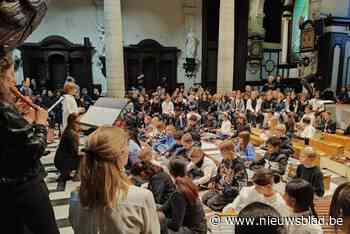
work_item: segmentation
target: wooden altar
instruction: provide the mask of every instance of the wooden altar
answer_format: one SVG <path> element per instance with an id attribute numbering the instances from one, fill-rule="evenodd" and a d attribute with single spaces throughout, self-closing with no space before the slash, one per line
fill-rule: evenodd
<path id="1" fill-rule="evenodd" d="M 159 86 L 165 87 L 167 91 L 171 91 L 175 89 L 177 82 L 177 62 L 178 58 L 177 56 L 180 51 L 177 47 L 165 47 L 156 41 L 151 39 L 146 39 L 135 45 L 131 45 L 124 48 L 125 81 L 126 88 L 136 87 L 141 84 L 137 79 L 142 73 L 144 76 L 142 84 L 148 91 L 155 90 Z"/>
<path id="2" fill-rule="evenodd" d="M 39 88 L 47 88 L 53 90 L 62 89 L 67 76 L 72 76 L 81 88 L 87 88 L 91 91 L 93 86 L 92 71 L 92 54 L 93 48 L 88 38 L 84 38 L 84 44 L 75 44 L 60 36 L 50 36 L 38 43 L 26 43 L 21 46 L 20 49 L 22 53 L 24 76 L 36 80 Z"/>

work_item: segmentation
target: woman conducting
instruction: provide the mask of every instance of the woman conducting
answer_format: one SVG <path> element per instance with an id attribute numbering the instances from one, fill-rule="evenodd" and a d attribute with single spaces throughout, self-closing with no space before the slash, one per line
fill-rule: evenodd
<path id="1" fill-rule="evenodd" d="M 26 105 L 16 103 L 16 99 L 11 90 L 15 88 L 16 82 L 13 61 L 8 55 L 0 58 L 0 148 L 0 210 L 2 225 L 2 230 L 7 230 L 6 233 L 15 234 L 24 233 L 24 226 L 26 226 L 32 234 L 59 234 L 53 211 L 49 198 L 48 190 L 45 183 L 39 175 L 40 159 L 45 150 L 47 142 L 47 125 L 48 113 L 41 108 L 37 107 L 34 109 Z"/>

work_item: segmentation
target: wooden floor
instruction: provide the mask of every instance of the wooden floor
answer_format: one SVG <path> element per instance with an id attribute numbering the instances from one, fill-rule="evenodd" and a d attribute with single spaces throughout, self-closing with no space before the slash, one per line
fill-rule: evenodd
<path id="1" fill-rule="evenodd" d="M 329 209 L 331 201 L 331 196 L 328 196 L 324 198 L 316 201 L 315 202 L 315 208 L 317 213 L 319 217 L 329 217 Z M 330 226 L 328 225 L 322 227 L 324 232 L 324 234 L 335 234 L 334 226 Z M 343 232 L 339 231 L 338 230 L 337 234 L 343 234 Z"/>

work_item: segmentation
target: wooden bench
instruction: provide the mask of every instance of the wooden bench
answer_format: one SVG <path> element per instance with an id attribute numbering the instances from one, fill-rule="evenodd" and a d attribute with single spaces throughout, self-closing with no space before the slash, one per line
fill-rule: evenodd
<path id="1" fill-rule="evenodd" d="M 344 164 L 331 159 L 327 157 L 321 157 L 321 163 L 320 161 L 321 168 L 325 168 L 338 174 L 349 179 L 350 179 L 350 167 Z"/>
<path id="2" fill-rule="evenodd" d="M 331 156 L 336 157 L 344 155 L 344 146 L 340 145 L 340 144 L 324 141 L 316 139 L 310 139 L 309 143 L 315 150 L 323 152 L 326 156 Z"/>
<path id="3" fill-rule="evenodd" d="M 324 141 L 327 142 L 335 143 L 340 145 L 344 146 L 344 149 L 348 151 L 350 150 L 350 137 L 337 135 L 331 134 L 325 134 L 324 137 Z"/>

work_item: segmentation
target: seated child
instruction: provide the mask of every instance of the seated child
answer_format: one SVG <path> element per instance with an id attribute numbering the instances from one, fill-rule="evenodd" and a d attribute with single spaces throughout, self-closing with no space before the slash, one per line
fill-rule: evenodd
<path id="1" fill-rule="evenodd" d="M 315 193 L 318 197 L 323 197 L 324 193 L 323 175 L 320 169 L 316 164 L 317 155 L 312 147 L 305 147 L 301 156 L 300 160 L 301 164 L 297 167 L 296 176 L 297 178 L 301 178 L 309 182 L 313 188 Z"/>
<path id="2" fill-rule="evenodd" d="M 303 120 L 299 130 L 297 134 L 297 136 L 303 139 L 310 139 L 314 137 L 316 133 L 316 129 L 313 127 L 311 123 L 311 119 L 309 117 L 305 117 Z"/>
<path id="3" fill-rule="evenodd" d="M 178 149 L 182 147 L 181 139 L 184 134 L 183 131 L 176 131 L 174 135 L 175 144 L 173 144 L 171 148 L 170 147 L 165 155 L 167 157 L 169 157 L 173 155 Z"/>
<path id="4" fill-rule="evenodd" d="M 311 122 L 311 125 L 314 125 L 315 121 L 315 114 L 312 109 L 312 106 L 310 105 L 306 105 L 305 110 L 305 114 L 303 116 L 301 120 L 301 124 L 305 118 L 309 118 Z"/>
<path id="5" fill-rule="evenodd" d="M 246 162 L 251 162 L 256 159 L 256 154 L 254 146 L 250 143 L 250 133 L 248 132 L 241 132 L 239 135 L 239 141 L 235 148 L 235 152 Z M 245 163 L 246 165 L 251 164 L 249 163 Z"/>
<path id="6" fill-rule="evenodd" d="M 291 217 L 303 217 L 307 219 L 313 216 L 317 219 L 317 213 L 316 215 L 313 199 L 314 201 L 314 196 L 313 189 L 310 183 L 304 180 L 299 178 L 300 179 L 294 179 L 287 184 L 286 186 L 284 198 L 287 204 L 292 210 Z M 309 234 L 313 233 L 318 234 L 323 233 L 322 228 L 319 224 L 312 224 L 311 223 L 304 225 L 287 225 L 288 233 Z"/>
<path id="7" fill-rule="evenodd" d="M 336 132 L 336 122 L 332 120 L 332 116 L 331 112 L 325 111 L 321 113 L 321 121 L 318 127 L 322 132 L 330 133 L 331 134 L 335 134 Z"/>
<path id="8" fill-rule="evenodd" d="M 232 131 L 231 127 L 232 129 L 231 121 L 230 121 L 227 113 L 223 113 L 223 120 L 221 124 L 221 128 L 219 129 L 217 133 L 225 138 L 232 135 Z"/>
<path id="9" fill-rule="evenodd" d="M 159 153 L 162 154 L 166 153 L 175 143 L 174 135 L 176 130 L 174 126 L 172 125 L 168 125 L 165 130 L 165 134 L 163 137 L 158 139 L 155 143 L 153 147 L 154 150 Z"/>
<path id="10" fill-rule="evenodd" d="M 273 186 L 273 178 L 274 176 L 272 171 L 265 168 L 261 168 L 256 171 L 252 179 L 254 184 L 253 186 L 247 187 L 242 188 L 238 196 L 234 199 L 233 203 L 228 204 L 223 210 L 224 213 L 238 213 L 247 206 L 252 203 L 257 202 L 269 205 L 275 209 L 280 213 L 282 217 L 288 216 L 289 212 L 288 208 L 284 200 L 280 194 L 274 191 Z"/>
<path id="11" fill-rule="evenodd" d="M 215 163 L 212 159 L 208 158 L 200 148 L 196 147 L 195 147 L 191 150 L 190 154 L 190 158 L 191 162 L 187 165 L 187 171 L 189 175 L 193 180 L 193 183 L 198 186 L 206 186 L 210 180 L 210 179 L 216 175 L 217 167 Z"/>
<path id="12" fill-rule="evenodd" d="M 149 147 L 144 147 L 146 148 L 142 148 L 139 154 L 139 160 L 142 162 L 149 162 L 160 167 L 163 167 L 157 159 L 158 159 L 156 155 L 154 154 L 153 153 L 151 148 Z"/>
<path id="13" fill-rule="evenodd" d="M 250 220 L 253 216 L 255 220 L 266 220 L 270 219 L 281 220 L 281 214 L 275 209 L 269 205 L 259 202 L 255 202 L 248 205 L 243 209 L 239 213 L 237 217 L 241 220 Z M 272 224 L 272 222 L 268 222 L 266 225 L 262 225 L 258 222 L 251 223 L 243 222 L 242 224 L 234 226 L 234 234 L 253 234 L 251 233 L 260 234 L 287 234 L 287 226 L 282 223 L 278 223 Z M 292 234 L 294 233 L 289 233 Z"/>
<path id="14" fill-rule="evenodd" d="M 266 143 L 267 147 L 267 151 L 262 159 L 254 161 L 250 167 L 252 170 L 256 169 L 260 167 L 265 167 L 271 170 L 277 175 L 283 176 L 285 173 L 288 162 L 288 156 L 282 152 L 281 147 L 281 140 L 277 137 L 272 137 L 268 139 Z"/>
<path id="15" fill-rule="evenodd" d="M 190 152 L 193 146 L 193 142 L 192 135 L 189 133 L 187 133 L 183 135 L 181 139 L 181 143 L 182 147 L 180 147 L 175 151 L 174 156 L 177 157 L 181 157 L 186 161 L 190 161 Z"/>
<path id="16" fill-rule="evenodd" d="M 293 144 L 292 146 L 290 137 L 287 136 L 286 126 L 283 124 L 278 124 L 274 132 L 274 136 L 278 137 L 281 141 L 281 152 L 287 155 L 288 157 L 293 155 L 294 153 Z"/>
<path id="17" fill-rule="evenodd" d="M 336 224 L 334 228 L 336 232 L 340 229 L 345 233 L 350 233 L 350 182 L 345 182 L 337 187 L 337 188 L 334 192 L 330 206 L 329 211 L 329 216 L 334 218 L 338 220 L 339 217 L 343 220 L 343 224 L 342 225 L 338 225 Z"/>
<path id="18" fill-rule="evenodd" d="M 236 134 L 239 135 L 239 133 L 244 132 L 249 132 L 250 134 L 251 130 L 250 127 L 247 123 L 247 119 L 244 114 L 239 114 L 235 123 Z"/>
<path id="19" fill-rule="evenodd" d="M 167 173 L 160 167 L 154 164 L 149 161 L 142 161 L 133 165 L 131 169 L 131 173 L 133 176 L 137 176 L 141 178 L 140 182 L 148 183 L 147 187 L 153 194 L 156 204 L 163 204 L 168 200 L 175 190 L 175 185 L 172 180 L 168 173 Z"/>
<path id="20" fill-rule="evenodd" d="M 203 203 L 213 210 L 219 212 L 229 203 L 231 203 L 238 194 L 242 187 L 247 186 L 247 173 L 244 166 L 244 161 L 236 156 L 234 152 L 234 145 L 232 141 L 224 141 L 219 147 L 221 154 L 223 158 L 222 162 L 219 164 L 217 174 L 216 176 L 212 178 L 209 184 L 209 190 L 202 198 Z"/>
<path id="21" fill-rule="evenodd" d="M 198 116 L 193 114 L 189 117 L 189 118 L 187 127 L 185 128 L 184 132 L 187 133 L 191 134 L 193 141 L 193 142 L 196 146 L 200 146 L 201 144 L 200 126 L 200 122 Z"/>

